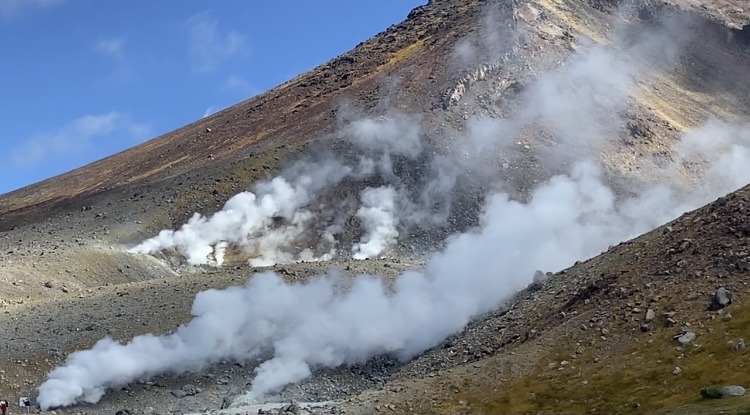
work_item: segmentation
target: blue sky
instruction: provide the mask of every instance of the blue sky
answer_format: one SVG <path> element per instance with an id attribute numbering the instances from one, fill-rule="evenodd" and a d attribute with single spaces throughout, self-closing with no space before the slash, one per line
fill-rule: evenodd
<path id="1" fill-rule="evenodd" d="M 376 1 L 328 0 L 317 2 L 298 0 L 257 1 L 235 0 L 209 1 L 185 0 L 136 1 L 102 0 L 0 0 L 0 145 L 0 194 L 73 169 L 143 142 L 262 92 L 353 48 L 360 42 L 404 19 L 410 10 L 427 0 L 384 0 Z"/>

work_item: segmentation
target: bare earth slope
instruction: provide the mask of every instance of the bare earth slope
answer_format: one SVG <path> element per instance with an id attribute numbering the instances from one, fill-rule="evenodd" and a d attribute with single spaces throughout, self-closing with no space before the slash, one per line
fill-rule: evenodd
<path id="1" fill-rule="evenodd" d="M 176 229 L 194 212 L 215 213 L 229 197 L 274 174 L 306 151 L 332 139 L 357 116 L 419 115 L 423 133 L 437 149 L 448 148 L 467 130 L 470 117 L 503 118 L 522 112 L 521 98 L 527 87 L 554 68 L 564 67 L 568 56 L 596 45 L 621 42 L 615 56 L 656 26 L 677 20 L 686 34 L 679 56 L 663 59 L 667 64 L 629 73 L 636 87 L 623 106 L 610 107 L 605 99 L 595 104 L 613 122 L 598 132 L 607 144 L 590 151 L 609 175 L 647 182 L 661 180 L 667 165 L 675 168 L 681 182 L 689 186 L 704 167 L 674 160 L 671 154 L 680 136 L 711 119 L 742 123 L 750 114 L 750 9 L 741 1 L 635 1 L 636 12 L 624 20 L 615 0 L 433 1 L 411 12 L 408 18 L 338 58 L 265 93 L 147 143 L 68 173 L 0 197 L 0 325 L 4 334 L 0 347 L 0 397 L 34 396 L 47 371 L 63 362 L 67 353 L 87 347 L 106 335 L 125 342 L 140 333 L 167 333 L 189 320 L 190 305 L 197 291 L 242 284 L 256 269 L 240 261 L 221 268 L 188 266 L 173 256 L 128 255 L 127 249 L 162 229 Z M 750 188 L 746 188 L 553 276 L 545 283 L 522 291 L 503 308 L 475 321 L 465 330 L 405 365 L 384 357 L 361 366 L 327 370 L 281 393 L 279 400 L 338 400 L 330 406 L 348 412 L 444 413 L 615 412 L 709 413 L 721 409 L 739 413 L 750 408 L 747 398 L 708 404 L 699 400 L 698 389 L 713 383 L 750 385 L 744 351 L 732 352 L 732 342 L 748 334 L 750 311 L 744 301 L 750 269 Z M 94 407 L 73 407 L 70 412 L 105 413 L 124 408 L 184 412 L 220 409 L 225 398 L 244 392 L 255 366 L 221 362 L 196 375 L 162 376 L 115 391 Z M 558 138 L 542 122 L 518 132 L 517 158 L 496 162 L 512 196 L 527 197 L 529 188 L 556 173 L 538 159 Z M 381 260 L 355 261 L 343 256 L 332 263 L 349 274 L 374 273 L 389 279 L 406 269 L 419 269 L 425 262 L 404 248 Z M 459 197 L 447 234 L 475 226 L 483 195 L 469 185 Z M 325 271 L 328 263 L 300 263 L 272 267 L 291 282 Z M 708 312 L 709 300 L 719 286 L 733 291 L 731 306 Z M 187 384 L 197 385 L 203 392 L 179 399 L 170 392 Z M 695 331 L 698 340 L 683 346 L 671 338 L 682 331 Z M 665 10 L 681 18 L 662 23 L 652 17 Z M 361 229 L 343 235 L 354 241 Z M 648 309 L 656 313 L 653 321 L 645 321 Z M 398 242 L 403 247 L 415 242 L 406 237 Z"/>

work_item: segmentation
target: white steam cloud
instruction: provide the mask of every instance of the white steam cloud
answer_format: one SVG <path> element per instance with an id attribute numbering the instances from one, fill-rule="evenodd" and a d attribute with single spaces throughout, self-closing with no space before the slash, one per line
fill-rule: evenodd
<path id="1" fill-rule="evenodd" d="M 282 249 L 302 234 L 312 216 L 311 212 L 301 208 L 311 201 L 311 194 L 316 191 L 316 187 L 335 185 L 349 172 L 344 166 L 332 166 L 319 177 L 326 179 L 318 183 L 310 176 L 300 176 L 293 185 L 281 177 L 277 177 L 269 182 L 259 185 L 257 193 L 243 192 L 228 200 L 222 210 L 208 218 L 197 213 L 178 231 L 163 230 L 157 236 L 147 240 L 130 250 L 131 253 L 155 253 L 164 249 L 173 248 L 186 257 L 191 265 L 207 264 L 213 254 L 216 264 L 221 265 L 228 244 L 241 246 L 252 255 L 251 264 L 258 266 L 269 265 L 279 262 L 290 262 L 298 258 L 302 260 L 311 260 L 318 259 L 308 250 L 303 251 L 296 256 Z M 284 221 L 282 225 L 276 225 L 279 220 Z"/>
<path id="2" fill-rule="evenodd" d="M 536 269 L 559 269 L 577 260 L 591 256 L 609 245 L 647 230 L 683 212 L 686 207 L 667 189 L 656 189 L 618 205 L 612 191 L 602 183 L 599 170 L 594 163 L 578 163 L 569 175 L 556 176 L 535 191 L 527 204 L 511 200 L 504 194 L 493 195 L 489 200 L 478 231 L 463 234 L 451 240 L 445 250 L 432 258 L 425 272 L 408 272 L 397 278 L 394 294 L 389 294 L 380 278 L 362 275 L 355 278 L 350 285 L 337 274 L 316 277 L 305 283 L 287 284 L 275 273 L 256 274 L 245 287 L 231 287 L 224 290 L 209 290 L 198 294 L 192 308 L 193 320 L 168 336 L 142 335 L 123 345 L 108 338 L 100 340 L 92 349 L 71 354 L 64 365 L 52 371 L 39 390 L 39 404 L 45 409 L 81 402 L 97 402 L 107 389 L 159 373 L 193 371 L 223 359 L 248 360 L 273 350 L 273 357 L 260 365 L 250 391 L 255 396 L 262 396 L 309 376 L 314 368 L 362 362 L 375 355 L 390 352 L 407 359 L 439 342 L 447 336 L 463 328 L 472 318 L 495 308 L 506 298 L 527 284 Z"/>
<path id="3" fill-rule="evenodd" d="M 226 249 L 238 247 L 253 266 L 265 266 L 283 263 L 331 259 L 336 253 L 335 234 L 341 231 L 339 226 L 331 226 L 323 231 L 321 241 L 325 247 L 308 247 L 310 236 L 305 234 L 318 216 L 309 206 L 327 189 L 333 188 L 344 180 L 378 176 L 393 181 L 397 180 L 393 172 L 393 156 L 416 157 L 421 150 L 418 125 L 411 120 L 382 118 L 353 121 L 344 132 L 349 141 L 363 153 L 353 162 L 348 163 L 333 157 L 317 162 L 303 162 L 296 164 L 274 179 L 257 184 L 254 192 L 242 192 L 228 200 L 222 210 L 209 217 L 196 213 L 178 230 L 166 230 L 130 249 L 131 253 L 153 254 L 165 250 L 174 249 L 192 265 L 223 265 Z M 362 196 L 363 207 L 358 214 L 367 228 L 367 239 L 353 250 L 358 258 L 369 258 L 377 255 L 393 243 L 398 235 L 395 225 L 397 221 L 392 215 L 394 208 L 394 189 L 365 191 Z M 384 220 L 389 214 L 391 223 L 375 223 Z"/>
<path id="4" fill-rule="evenodd" d="M 689 192 L 665 186 L 641 188 L 630 198 L 619 197 L 605 184 L 597 164 L 558 151 L 551 163 L 570 167 L 534 188 L 525 203 L 514 200 L 504 191 L 487 196 L 477 228 L 450 238 L 444 248 L 430 259 L 424 272 L 410 271 L 398 277 L 392 291 L 378 277 L 363 275 L 350 279 L 333 272 L 302 283 L 287 283 L 274 273 L 255 274 L 245 286 L 199 292 L 192 307 L 193 320 L 167 336 L 144 335 L 122 344 L 107 338 L 99 341 L 93 348 L 71 354 L 64 365 L 53 370 L 39 389 L 38 401 L 43 409 L 99 400 L 107 389 L 161 373 L 194 371 L 224 359 L 243 360 L 272 356 L 258 367 L 249 392 L 258 398 L 309 376 L 316 368 L 363 362 L 376 355 L 390 352 L 406 360 L 465 327 L 472 319 L 491 310 L 531 281 L 536 269 L 555 270 L 598 253 L 610 245 L 643 232 L 750 181 L 750 128 L 711 123 L 685 136 L 673 156 L 685 164 L 701 156 L 699 182 Z M 322 163 L 299 167 L 229 200 L 223 210 L 208 218 L 197 215 L 178 231 L 165 231 L 135 248 L 136 253 L 176 249 L 192 263 L 206 263 L 211 256 L 219 264 L 232 244 L 254 252 L 255 258 L 271 261 L 288 260 L 290 240 L 301 238 L 315 215 L 313 203 L 328 188 L 350 179 L 374 179 L 361 193 L 357 213 L 365 234 L 352 248 L 353 256 L 371 257 L 396 242 L 398 225 L 424 216 L 411 209 L 440 199 L 440 194 L 456 185 L 457 165 L 436 157 L 431 169 L 450 172 L 448 179 L 438 173 L 422 186 L 420 203 L 402 202 L 395 157 L 418 158 L 423 148 L 416 123 L 399 120 L 365 120 L 350 123 L 346 131 L 362 154 L 354 163 Z M 568 71 L 550 74 L 528 89 L 526 106 L 515 119 L 471 122 L 466 143 L 480 154 L 514 145 L 517 131 L 540 121 L 563 140 L 585 149 L 602 138 L 596 132 L 613 132 L 611 110 L 596 109 L 604 101 L 616 101 L 606 108 L 617 108 L 626 99 L 637 65 L 618 65 L 621 59 L 597 46 L 592 53 L 567 64 Z M 322 239 L 332 245 L 341 225 L 334 223 Z M 641 57 L 633 45 L 627 51 Z"/>
<path id="5" fill-rule="evenodd" d="M 389 246 L 396 242 L 398 235 L 397 225 L 398 221 L 395 215 L 395 190 L 389 186 L 379 188 L 367 188 L 361 194 L 362 204 L 356 215 L 363 221 L 366 232 L 364 240 L 353 247 L 353 259 L 367 259 L 376 256 L 382 252 Z"/>
<path id="6" fill-rule="evenodd" d="M 677 147 L 677 152 L 683 160 L 694 160 L 698 157 L 702 158 L 703 164 L 707 166 L 704 179 L 707 182 L 722 189 L 735 189 L 745 185 L 750 181 L 750 140 L 750 125 L 732 125 L 714 120 L 686 134 Z"/>

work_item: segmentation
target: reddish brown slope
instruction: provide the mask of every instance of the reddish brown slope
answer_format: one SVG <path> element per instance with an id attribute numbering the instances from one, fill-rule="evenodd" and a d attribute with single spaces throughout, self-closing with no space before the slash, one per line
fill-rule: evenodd
<path id="1" fill-rule="evenodd" d="M 409 72 L 400 87 L 404 105 L 424 104 L 420 97 L 434 95 L 426 93 L 434 79 L 427 83 L 432 63 L 446 50 L 445 44 L 455 40 L 462 25 L 458 23 L 447 29 L 446 16 L 459 16 L 463 20 L 472 19 L 478 8 L 478 1 L 468 1 L 455 5 L 448 1 L 432 1 L 428 5 L 415 9 L 403 23 L 392 27 L 338 58 L 265 93 L 133 148 L 62 175 L 35 184 L 0 197 L 0 215 L 4 220 L 0 227 L 7 228 L 18 217 L 44 216 L 55 206 L 75 197 L 175 176 L 207 165 L 224 163 L 227 159 L 272 146 L 305 142 L 323 135 L 331 129 L 336 119 L 335 109 L 341 97 L 354 98 L 358 108 L 365 110 L 374 106 L 389 91 L 382 91 L 381 79 L 403 71 Z"/>

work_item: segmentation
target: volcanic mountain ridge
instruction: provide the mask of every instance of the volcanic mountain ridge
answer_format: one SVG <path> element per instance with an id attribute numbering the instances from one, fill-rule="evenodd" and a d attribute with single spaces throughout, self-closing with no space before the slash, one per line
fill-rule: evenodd
<path id="1" fill-rule="evenodd" d="M 214 213 L 233 195 L 280 174 L 291 181 L 303 161 L 335 160 L 357 168 L 361 151 L 379 163 L 390 154 L 390 170 L 372 176 L 347 178 L 322 192 L 341 212 L 344 230 L 338 234 L 338 252 L 331 261 L 280 264 L 270 267 L 289 282 L 301 282 L 336 265 L 346 274 L 381 274 L 392 287 L 401 271 L 425 269 L 433 252 L 451 245 L 451 236 L 483 226 L 491 194 L 502 191 L 515 201 L 533 202 L 535 191 L 580 158 L 594 158 L 601 166 L 601 179 L 624 201 L 641 186 L 664 182 L 700 193 L 710 172 L 710 155 L 679 148 L 691 131 L 733 135 L 747 146 L 748 88 L 748 14 L 739 2 L 636 2 L 549 0 L 432 2 L 413 11 L 404 21 L 327 64 L 259 96 L 128 151 L 0 198 L 3 313 L 0 320 L 7 333 L 0 355 L 1 394 L 33 396 L 49 370 L 64 363 L 66 353 L 89 348 L 104 335 L 125 342 L 142 333 L 164 334 L 189 321 L 190 303 L 198 291 L 243 284 L 249 275 L 269 268 L 248 266 L 243 249 L 230 250 L 223 267 L 189 265 L 175 247 L 152 255 L 134 255 L 126 251 L 164 229 L 179 229 L 193 212 Z M 510 293 L 533 283 L 440 344 L 406 362 L 386 354 L 363 363 L 315 371 L 314 376 L 280 391 L 277 401 L 337 401 L 325 410 L 436 413 L 619 412 L 626 411 L 682 413 L 748 410 L 745 398 L 709 402 L 699 400 L 698 389 L 710 384 L 750 384 L 742 369 L 744 352 L 731 348 L 747 331 L 748 224 L 748 187 L 562 272 L 506 282 Z M 195 374 L 157 375 L 112 390 L 95 408 L 75 406 L 70 411 L 99 413 L 124 408 L 185 412 L 220 408 L 226 397 L 243 393 L 258 361 L 219 360 Z M 351 197 L 370 187 L 401 184 L 405 194 L 420 194 L 433 180 L 432 169 L 455 168 L 449 199 L 432 199 L 441 219 L 436 226 L 411 226 L 403 218 L 396 244 L 371 260 L 355 261 L 348 254 L 368 229 Z M 370 148 L 350 138 L 373 126 L 386 143 L 414 140 L 419 151 Z M 732 292 L 731 305 L 710 311 L 711 298 L 720 286 Z M 484 136 L 512 136 L 500 146 L 472 147 Z M 676 344 L 673 335 L 696 333 L 696 341 Z M 199 394 L 178 397 L 185 384 L 198 385 Z M 533 96 L 551 85 L 560 90 L 540 101 Z M 316 218 L 327 216 L 327 210 L 314 206 L 309 209 Z M 563 109 L 538 106 L 560 98 Z M 732 178 L 743 181 L 748 169 L 741 167 Z M 709 183 L 717 187 L 745 185 L 741 183 Z M 312 246 L 315 232 L 300 239 Z M 282 216 L 273 226 L 288 226 Z M 491 120 L 514 120 L 500 126 Z"/>

